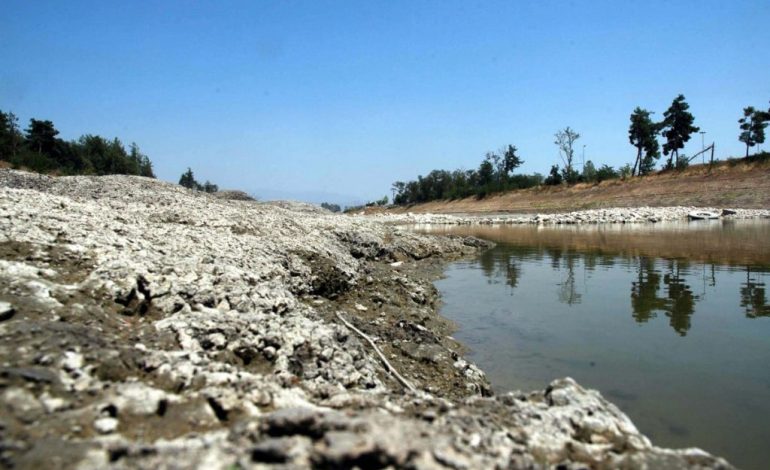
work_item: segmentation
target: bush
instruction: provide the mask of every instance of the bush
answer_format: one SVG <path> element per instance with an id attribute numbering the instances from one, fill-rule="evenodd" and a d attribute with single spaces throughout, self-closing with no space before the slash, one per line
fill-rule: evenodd
<path id="1" fill-rule="evenodd" d="M 592 161 L 588 160 L 584 165 L 582 177 L 583 181 L 590 183 L 597 182 L 597 171 Z"/>
<path id="2" fill-rule="evenodd" d="M 619 172 L 620 174 L 621 179 L 625 180 L 631 177 L 632 175 L 632 169 L 630 164 L 626 164 L 622 167 L 621 167 Z"/>
<path id="3" fill-rule="evenodd" d="M 326 209 L 332 212 L 341 212 L 341 207 L 339 206 L 341 205 L 324 202 L 322 204 L 321 202 L 321 207 Z"/>
<path id="4" fill-rule="evenodd" d="M 762 152 L 758 152 L 753 155 L 750 156 L 743 159 L 743 161 L 752 162 L 761 162 L 770 161 L 770 152 L 764 151 Z"/>
<path id="5" fill-rule="evenodd" d="M 596 175 L 597 182 L 601 182 L 606 180 L 615 179 L 619 178 L 619 173 L 612 167 L 606 164 L 605 164 L 597 170 Z"/>

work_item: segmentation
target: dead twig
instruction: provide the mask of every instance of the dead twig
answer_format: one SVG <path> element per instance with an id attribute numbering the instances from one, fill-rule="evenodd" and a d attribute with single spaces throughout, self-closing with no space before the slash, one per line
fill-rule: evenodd
<path id="1" fill-rule="evenodd" d="M 370 337 L 343 318 L 340 312 L 335 312 L 338 319 L 347 327 L 362 337 L 371 345 L 386 367 L 386 368 L 397 380 L 404 387 L 413 392 L 418 392 L 412 384 L 399 374 L 393 366 L 389 362 L 381 351 Z"/>

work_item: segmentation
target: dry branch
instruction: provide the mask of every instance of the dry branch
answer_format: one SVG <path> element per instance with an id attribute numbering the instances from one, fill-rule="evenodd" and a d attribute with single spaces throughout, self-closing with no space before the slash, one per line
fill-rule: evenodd
<path id="1" fill-rule="evenodd" d="M 371 338 L 353 325 L 342 317 L 341 312 L 335 312 L 337 317 L 347 327 L 362 337 L 371 345 L 386 367 L 387 370 L 396 378 L 399 383 L 412 392 L 417 392 L 416 388 L 408 381 L 397 372 Z"/>

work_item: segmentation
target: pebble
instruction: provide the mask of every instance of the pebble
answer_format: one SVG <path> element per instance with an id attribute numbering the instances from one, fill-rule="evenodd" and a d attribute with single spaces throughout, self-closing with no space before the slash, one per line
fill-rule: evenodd
<path id="1" fill-rule="evenodd" d="M 3 301 L 0 301 L 0 321 L 5 321 L 10 319 L 15 315 L 15 310 L 11 303 Z"/>
<path id="2" fill-rule="evenodd" d="M 112 433 L 116 431 L 119 424 L 119 422 L 117 419 L 110 417 L 103 417 L 94 421 L 94 429 L 101 434 L 108 434 Z"/>

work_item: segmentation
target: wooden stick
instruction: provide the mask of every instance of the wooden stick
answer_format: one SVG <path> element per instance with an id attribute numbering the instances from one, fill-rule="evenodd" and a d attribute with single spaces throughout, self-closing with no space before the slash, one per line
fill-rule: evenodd
<path id="1" fill-rule="evenodd" d="M 335 312 L 336 316 L 350 329 L 365 339 L 373 348 L 385 365 L 387 370 L 393 375 L 402 386 L 413 392 L 417 392 L 416 388 L 396 371 L 370 337 L 357 328 L 341 316 L 340 312 Z"/>

